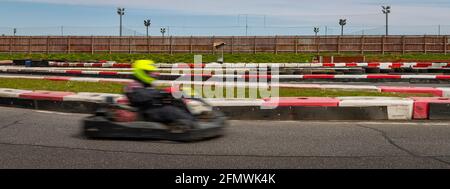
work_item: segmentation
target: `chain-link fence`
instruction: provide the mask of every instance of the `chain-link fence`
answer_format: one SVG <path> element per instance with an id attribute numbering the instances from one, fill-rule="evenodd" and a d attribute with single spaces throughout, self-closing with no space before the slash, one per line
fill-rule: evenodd
<path id="1" fill-rule="evenodd" d="M 164 36 L 256 36 L 295 35 L 315 35 L 314 28 L 319 28 L 317 35 L 321 36 L 336 35 L 340 35 L 342 31 L 340 26 L 276 26 L 272 25 L 262 26 L 244 26 L 240 25 L 234 26 L 158 26 L 152 25 L 149 29 L 149 35 L 154 36 L 162 36 L 160 28 L 166 28 Z M 119 36 L 119 26 L 100 26 L 96 27 L 86 26 L 56 26 L 54 27 L 20 27 L 16 28 L 8 27 L 0 27 L 0 35 L 9 36 L 98 36 Z M 393 25 L 389 27 L 389 35 L 450 35 L 450 25 L 405 26 Z M 354 26 L 348 25 L 343 28 L 344 35 L 385 35 L 386 30 L 385 26 Z M 146 36 L 146 28 L 143 26 L 123 26 L 123 36 Z"/>

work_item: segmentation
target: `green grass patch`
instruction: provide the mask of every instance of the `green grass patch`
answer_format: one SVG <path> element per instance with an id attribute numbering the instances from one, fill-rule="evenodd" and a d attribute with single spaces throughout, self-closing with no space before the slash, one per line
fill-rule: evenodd
<path id="1" fill-rule="evenodd" d="M 26 89 L 27 90 L 41 90 L 58 91 L 81 92 L 90 92 L 113 93 L 122 93 L 123 88 L 123 84 L 105 82 L 105 83 L 86 82 L 70 81 L 53 81 L 49 80 L 27 79 L 20 79 L 0 78 L 0 88 Z"/>
<path id="2" fill-rule="evenodd" d="M 429 94 L 405 93 L 383 92 L 385 93 L 374 91 L 348 90 L 332 89 L 309 89 L 287 88 L 279 88 L 279 96 L 282 97 L 332 97 L 355 96 L 368 96 L 391 97 L 430 97 L 434 95 Z M 267 97 L 270 91 L 265 91 L 262 93 L 258 90 L 246 88 L 245 89 L 241 88 L 240 89 L 234 88 L 235 89 L 229 88 L 223 88 L 222 93 L 224 97 L 230 89 L 232 91 L 228 92 L 234 94 L 234 98 L 238 97 L 240 98 L 250 98 L 254 97 L 259 98 Z M 201 96 L 206 97 L 214 97 L 214 94 L 209 93 L 209 95 L 204 90 Z M 211 87 L 211 90 L 215 90 L 215 87 Z M 238 94 L 238 90 L 242 90 L 239 93 L 239 97 Z M 195 88 L 192 85 L 191 88 Z M 251 89 L 253 91 L 250 93 Z"/>
<path id="3" fill-rule="evenodd" d="M 0 88 L 11 88 L 16 89 L 37 90 L 61 91 L 80 92 L 89 92 L 112 93 L 120 94 L 123 90 L 124 84 L 112 83 L 107 82 L 103 83 L 70 81 L 54 81 L 48 80 L 26 79 L 22 79 L 0 78 Z M 433 96 L 429 94 L 419 94 L 397 93 L 384 93 L 373 91 L 340 90 L 322 89 L 306 89 L 284 88 L 280 88 L 279 93 L 280 97 L 327 97 L 350 96 L 377 96 L 398 97 L 421 96 Z M 250 98 L 250 91 L 247 87 L 244 92 L 246 98 Z M 229 88 L 223 88 L 223 94 L 227 94 L 227 90 L 233 90 Z M 234 96 L 236 97 L 239 91 L 235 88 L 234 91 Z M 258 99 L 262 96 L 258 90 L 256 93 Z M 207 95 L 204 91 L 203 96 L 214 96 L 212 95 Z M 216 88 L 212 87 L 213 91 Z"/>
<path id="4" fill-rule="evenodd" d="M 18 59 L 45 59 L 52 60 L 75 61 L 88 61 L 109 60 L 124 63 L 132 62 L 141 59 L 150 59 L 160 63 L 168 63 L 185 62 L 189 63 L 194 61 L 194 54 L 172 54 L 174 55 L 166 54 L 0 54 L 0 59 L 11 59 L 9 60 Z M 259 53 L 255 54 L 225 54 L 224 59 L 228 62 L 232 63 L 241 62 L 251 62 L 255 63 L 262 62 L 310 62 L 315 54 L 295 54 L 291 53 L 287 54 Z M 215 62 L 219 55 L 207 54 L 203 54 L 203 62 Z"/>
<path id="5" fill-rule="evenodd" d="M 54 60 L 77 61 L 88 61 L 109 60 L 124 63 L 133 62 L 134 60 L 145 59 L 150 59 L 160 63 L 193 62 L 194 58 L 194 54 L 144 54 L 101 54 L 76 53 L 72 54 L 0 54 L 0 60 L 17 59 L 45 59 Z M 272 53 L 245 53 L 229 54 L 224 54 L 224 62 L 235 63 L 239 62 L 246 63 L 272 63 L 311 62 L 313 58 L 318 54 L 316 53 L 301 53 L 297 54 L 293 53 L 280 53 L 276 54 Z M 363 55 L 366 56 L 366 61 L 409 61 L 446 60 L 450 60 L 450 54 L 430 54 L 418 53 L 396 54 L 391 53 L 381 54 L 374 54 L 368 53 Z M 208 54 L 203 54 L 203 62 L 213 62 L 217 60 L 218 55 Z M 361 54 L 353 53 L 343 53 L 339 54 L 335 53 L 322 53 L 319 55 L 330 56 L 330 55 L 337 56 L 361 56 Z"/>

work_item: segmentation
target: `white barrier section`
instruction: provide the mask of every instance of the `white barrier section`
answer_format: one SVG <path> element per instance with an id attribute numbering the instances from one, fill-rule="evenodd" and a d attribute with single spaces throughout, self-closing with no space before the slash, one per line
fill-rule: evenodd
<path id="1" fill-rule="evenodd" d="M 209 98 L 211 99 L 205 99 L 205 101 L 213 106 L 260 106 L 263 104 L 264 100 L 260 99 L 213 99 Z"/>
<path id="2" fill-rule="evenodd" d="M 339 107 L 360 107 L 383 106 L 387 106 L 388 120 L 408 120 L 412 119 L 413 105 L 414 101 L 411 99 L 395 97 L 336 97 L 340 100 Z"/>
<path id="3" fill-rule="evenodd" d="M 448 65 L 446 64 L 448 63 L 432 63 L 430 67 L 428 68 L 442 68 Z"/>
<path id="4" fill-rule="evenodd" d="M 14 89 L 4 88 L 0 88 L 0 97 L 13 98 L 18 98 L 20 94 L 25 93 L 31 92 L 33 91 L 27 90 Z"/>
<path id="5" fill-rule="evenodd" d="M 63 100 L 66 101 L 82 101 L 95 102 L 99 103 L 100 102 L 104 102 L 106 98 L 106 97 L 110 96 L 114 98 L 114 99 L 118 99 L 124 97 L 123 95 L 117 94 L 99 93 L 95 93 L 81 92 L 74 95 L 71 95 L 63 97 Z"/>
<path id="6" fill-rule="evenodd" d="M 442 90 L 442 97 L 450 97 L 450 88 L 438 88 L 436 89 Z"/>
<path id="7" fill-rule="evenodd" d="M 334 78 L 338 78 L 351 79 L 356 79 L 367 78 L 367 75 L 334 75 Z"/>

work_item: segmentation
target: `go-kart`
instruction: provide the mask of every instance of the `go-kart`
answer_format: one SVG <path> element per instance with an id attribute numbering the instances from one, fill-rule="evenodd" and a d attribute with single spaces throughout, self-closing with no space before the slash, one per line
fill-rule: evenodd
<path id="1" fill-rule="evenodd" d="M 163 106 L 172 106 L 189 113 L 193 118 L 192 120 L 182 119 L 169 123 L 154 122 L 145 117 L 138 109 L 129 105 L 116 103 L 112 97 L 107 97 L 100 107 L 96 111 L 94 115 L 88 117 L 83 120 L 83 133 L 88 138 L 115 138 L 138 139 L 166 140 L 175 141 L 195 141 L 222 136 L 224 132 L 224 128 L 227 124 L 226 117 L 220 112 L 216 110 L 201 98 L 189 98 L 183 97 L 178 99 L 173 97 L 170 92 L 162 91 L 164 97 L 161 101 Z"/>

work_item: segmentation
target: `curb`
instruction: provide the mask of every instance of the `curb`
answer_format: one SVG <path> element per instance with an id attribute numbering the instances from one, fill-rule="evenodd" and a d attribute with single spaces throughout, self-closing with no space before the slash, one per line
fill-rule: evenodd
<path id="1" fill-rule="evenodd" d="M 427 119 L 450 119 L 450 99 L 437 97 L 417 98 L 375 97 L 340 97 L 336 98 L 318 97 L 303 98 L 291 97 L 285 98 L 257 99 L 204 99 L 223 112 L 231 119 L 246 120 L 360 120 L 396 120 Z M 123 95 L 117 94 L 95 93 L 81 93 L 46 91 L 34 91 L 0 88 L 0 104 L 4 106 L 33 109 L 57 111 L 75 113 L 93 113 L 106 96 L 113 96 L 114 100 L 119 103 L 127 103 L 127 99 Z M 273 106 L 277 99 L 279 106 L 275 107 Z M 444 109 L 446 111 L 436 111 Z"/>

